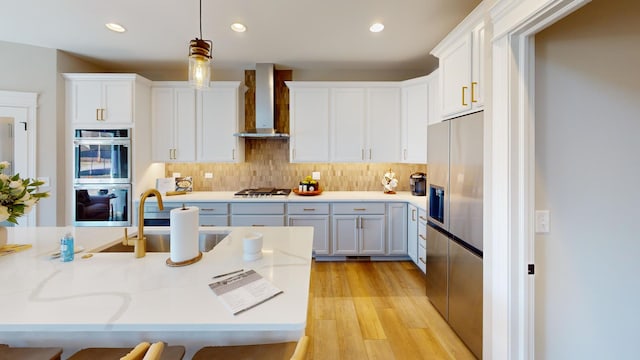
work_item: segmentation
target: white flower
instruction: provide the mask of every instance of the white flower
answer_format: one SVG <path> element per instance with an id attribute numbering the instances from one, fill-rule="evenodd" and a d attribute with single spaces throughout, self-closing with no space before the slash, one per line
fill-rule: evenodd
<path id="1" fill-rule="evenodd" d="M 0 173 L 0 180 L 3 182 L 8 182 L 10 178 L 8 175 Z"/>
<path id="2" fill-rule="evenodd" d="M 15 189 L 22 187 L 22 180 L 17 180 L 15 181 L 11 181 L 9 185 L 10 188 Z"/>
<path id="3" fill-rule="evenodd" d="M 4 161 L 0 162 L 0 170 L 4 169 L 8 167 L 9 167 L 9 162 L 7 161 Z"/>
<path id="4" fill-rule="evenodd" d="M 8 207 L 0 205 L 0 222 L 7 220 L 9 217 Z"/>

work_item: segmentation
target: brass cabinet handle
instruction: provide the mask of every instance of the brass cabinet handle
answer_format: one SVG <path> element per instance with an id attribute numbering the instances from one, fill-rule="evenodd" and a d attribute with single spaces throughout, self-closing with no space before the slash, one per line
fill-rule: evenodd
<path id="1" fill-rule="evenodd" d="M 314 208 L 304 208 L 303 211 L 316 211 L 316 209 Z"/>
<path id="2" fill-rule="evenodd" d="M 361 159 L 364 160 L 365 160 L 365 158 L 364 151 L 366 150 L 362 149 L 361 150 Z"/>
<path id="3" fill-rule="evenodd" d="M 236 159 L 235 154 L 235 150 L 236 152 L 235 148 L 233 149 L 232 150 L 232 160 L 235 160 Z"/>
<path id="4" fill-rule="evenodd" d="M 471 102 L 474 103 L 479 101 L 475 98 L 475 89 L 478 83 L 476 82 L 472 82 L 471 85 Z"/>
<path id="5" fill-rule="evenodd" d="M 202 208 L 199 210 L 204 211 L 215 211 L 215 209 L 213 208 Z"/>
<path id="6" fill-rule="evenodd" d="M 465 102 L 466 91 L 465 90 L 469 88 L 467 86 L 463 86 L 462 89 L 462 106 L 468 106 L 468 103 Z"/>
<path id="7" fill-rule="evenodd" d="M 101 120 L 104 121 L 105 119 L 104 112 L 105 114 L 105 110 L 103 107 L 101 110 Z"/>
<path id="8" fill-rule="evenodd" d="M 412 221 L 416 221 L 416 213 L 417 213 L 416 209 L 412 209 Z"/>
<path id="9" fill-rule="evenodd" d="M 419 234 L 419 237 L 424 240 L 426 241 L 427 240 L 426 237 L 425 237 L 421 234 Z"/>
<path id="10" fill-rule="evenodd" d="M 419 260 L 426 265 L 426 261 L 421 257 L 419 257 Z"/>
<path id="11" fill-rule="evenodd" d="M 407 160 L 407 149 L 405 149 L 407 148 L 403 149 L 403 159 L 406 160 Z"/>
<path id="12" fill-rule="evenodd" d="M 418 217 L 422 220 L 423 220 L 427 221 L 428 219 L 423 216 Z"/>
<path id="13" fill-rule="evenodd" d="M 254 227 L 265 227 L 265 225 L 261 224 L 254 224 L 250 226 Z"/>
<path id="14" fill-rule="evenodd" d="M 352 210 L 357 211 L 364 211 L 367 209 L 365 208 L 355 208 Z"/>
<path id="15" fill-rule="evenodd" d="M 296 157 L 296 152 L 295 148 L 293 149 L 292 150 L 292 159 L 294 159 L 295 161 Z"/>
<path id="16" fill-rule="evenodd" d="M 369 152 L 369 160 L 373 159 L 372 158 L 372 150 L 370 147 Z"/>

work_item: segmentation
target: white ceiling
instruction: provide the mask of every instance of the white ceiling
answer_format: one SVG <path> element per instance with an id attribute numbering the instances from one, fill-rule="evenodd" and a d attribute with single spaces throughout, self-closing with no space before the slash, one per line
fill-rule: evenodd
<path id="1" fill-rule="evenodd" d="M 203 38 L 213 40 L 214 69 L 251 69 L 255 63 L 266 62 L 274 63 L 280 68 L 298 69 L 383 70 L 409 69 L 425 72 L 429 71 L 437 64 L 428 52 L 478 4 L 478 0 L 202 0 L 202 16 Z M 150 69 L 167 70 L 186 69 L 189 40 L 199 36 L 198 0 L 0 0 L 0 40 L 63 50 L 88 60 L 109 70 L 144 73 Z M 104 28 L 106 22 L 117 22 L 129 30 L 122 34 L 114 33 Z M 248 29 L 245 33 L 235 33 L 230 30 L 230 24 L 237 21 L 244 23 Z M 384 22 L 385 31 L 375 34 L 367 30 L 373 22 Z"/>

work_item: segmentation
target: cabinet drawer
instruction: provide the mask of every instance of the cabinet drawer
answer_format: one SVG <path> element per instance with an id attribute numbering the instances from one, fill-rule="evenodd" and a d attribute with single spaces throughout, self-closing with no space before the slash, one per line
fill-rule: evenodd
<path id="1" fill-rule="evenodd" d="M 320 215 L 329 213 L 329 203 L 297 203 L 291 204 L 291 202 L 288 206 L 288 214 L 293 214 L 316 215 L 320 214 Z"/>
<path id="2" fill-rule="evenodd" d="M 186 203 L 185 206 L 194 206 L 199 208 L 199 213 L 202 215 L 224 215 L 228 214 L 228 203 Z"/>
<path id="3" fill-rule="evenodd" d="M 226 215 L 200 215 L 199 218 L 199 222 L 200 226 L 228 226 L 228 216 Z"/>
<path id="4" fill-rule="evenodd" d="M 285 226 L 285 217 L 282 215 L 232 215 L 231 218 L 231 226 Z"/>
<path id="5" fill-rule="evenodd" d="M 283 215 L 285 214 L 284 203 L 231 203 L 231 214 L 272 214 Z"/>
<path id="6" fill-rule="evenodd" d="M 428 221 L 427 214 L 427 213 L 425 209 L 419 208 L 418 211 L 418 220 L 422 222 L 426 225 L 427 219 Z"/>
<path id="7" fill-rule="evenodd" d="M 385 214 L 385 203 L 333 203 L 333 214 Z"/>
<path id="8" fill-rule="evenodd" d="M 426 273 L 426 249 L 422 247 L 419 246 L 418 251 L 418 260 L 417 264 L 419 268 L 424 272 L 422 273 Z"/>

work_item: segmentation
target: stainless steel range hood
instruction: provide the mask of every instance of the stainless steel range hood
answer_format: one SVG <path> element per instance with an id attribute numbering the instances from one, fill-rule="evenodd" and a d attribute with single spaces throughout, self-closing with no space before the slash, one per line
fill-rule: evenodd
<path id="1" fill-rule="evenodd" d="M 253 138 L 288 138 L 290 134 L 278 133 L 275 129 L 275 116 L 274 71 L 274 64 L 268 63 L 260 63 L 256 65 L 256 73 L 255 80 L 256 84 L 255 95 L 255 101 L 256 107 L 255 111 L 256 123 L 255 129 L 247 129 L 243 132 L 235 133 L 234 136 Z"/>

